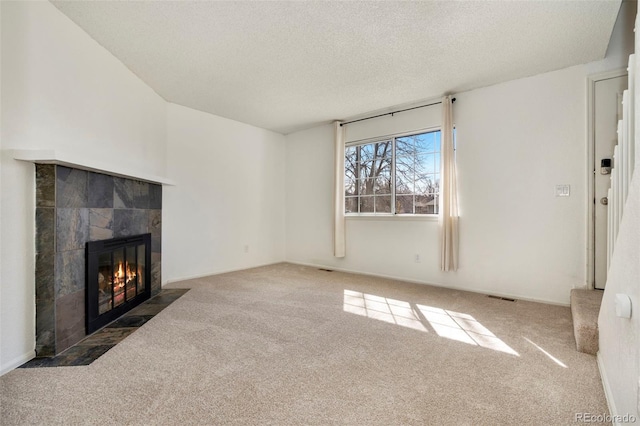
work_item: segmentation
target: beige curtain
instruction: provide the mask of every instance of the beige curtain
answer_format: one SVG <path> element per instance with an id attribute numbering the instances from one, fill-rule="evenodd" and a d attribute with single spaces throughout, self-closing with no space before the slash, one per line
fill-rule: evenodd
<path id="1" fill-rule="evenodd" d="M 452 101 L 450 96 L 445 96 L 442 101 L 443 113 L 441 156 L 440 208 L 439 218 L 441 245 L 441 271 L 456 271 L 458 267 L 458 211 L 455 155 L 453 143 L 453 126 Z"/>
<path id="2" fill-rule="evenodd" d="M 335 150 L 334 165 L 335 181 L 334 190 L 334 256 L 340 258 L 345 257 L 346 246 L 345 227 L 345 209 L 344 190 L 345 144 L 344 127 L 340 127 L 340 122 L 336 121 L 334 124 L 334 144 Z"/>

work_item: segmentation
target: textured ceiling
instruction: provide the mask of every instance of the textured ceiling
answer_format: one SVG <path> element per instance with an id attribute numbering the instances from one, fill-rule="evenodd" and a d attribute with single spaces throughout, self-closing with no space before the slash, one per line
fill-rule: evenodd
<path id="1" fill-rule="evenodd" d="M 325 2 L 241 2 L 206 2 L 51 1 L 54 5 L 118 58 L 161 96 L 168 101 L 286 134 L 324 122 L 458 92 L 600 59 L 604 57 L 620 5 L 618 1 L 531 1 Z"/>

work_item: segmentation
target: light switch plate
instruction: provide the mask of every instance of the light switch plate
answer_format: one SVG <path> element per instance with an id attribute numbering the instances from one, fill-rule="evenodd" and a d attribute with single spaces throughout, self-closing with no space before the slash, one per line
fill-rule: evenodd
<path id="1" fill-rule="evenodd" d="M 570 195 L 570 185 L 568 184 L 560 184 L 555 186 L 555 196 L 558 197 L 569 197 Z"/>

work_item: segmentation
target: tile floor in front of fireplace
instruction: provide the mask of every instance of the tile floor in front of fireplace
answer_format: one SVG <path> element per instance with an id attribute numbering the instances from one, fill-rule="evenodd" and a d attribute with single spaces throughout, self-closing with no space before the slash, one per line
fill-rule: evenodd
<path id="1" fill-rule="evenodd" d="M 186 293 L 189 289 L 166 289 L 125 314 L 103 328 L 88 336 L 73 346 L 53 357 L 34 358 L 21 366 L 20 368 L 54 367 L 61 366 L 80 366 L 89 365 L 172 303 Z"/>

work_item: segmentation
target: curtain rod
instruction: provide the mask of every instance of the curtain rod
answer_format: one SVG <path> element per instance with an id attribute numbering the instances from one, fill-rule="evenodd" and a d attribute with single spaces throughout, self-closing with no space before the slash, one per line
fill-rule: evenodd
<path id="1" fill-rule="evenodd" d="M 367 120 L 384 116 L 389 115 L 394 115 L 394 114 L 412 110 L 440 104 L 443 103 L 440 101 L 429 104 L 419 106 L 400 110 L 382 114 L 356 120 L 340 123 L 340 127 L 349 124 Z M 455 102 L 456 98 L 452 98 L 452 103 Z"/>

